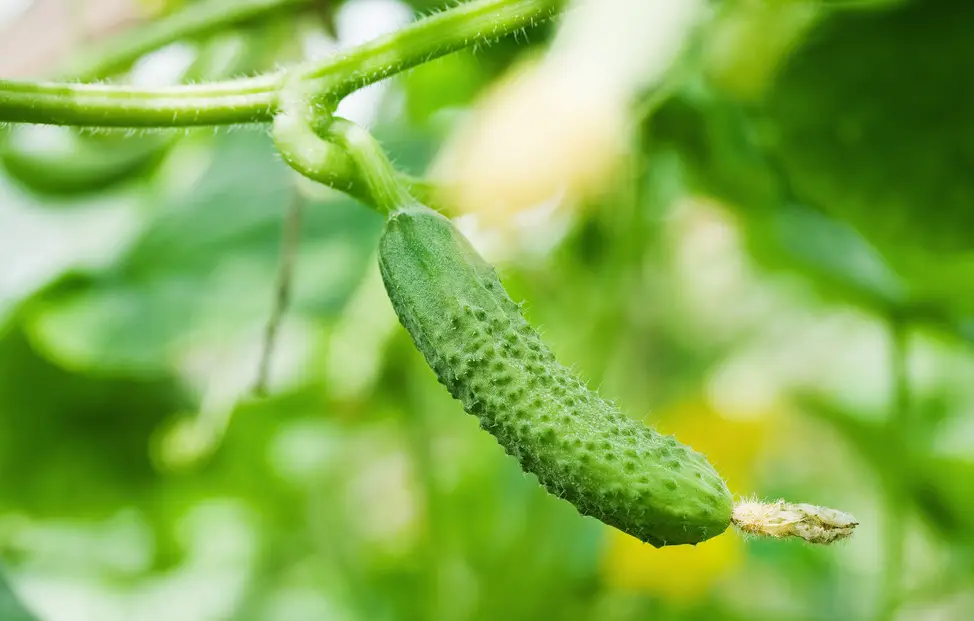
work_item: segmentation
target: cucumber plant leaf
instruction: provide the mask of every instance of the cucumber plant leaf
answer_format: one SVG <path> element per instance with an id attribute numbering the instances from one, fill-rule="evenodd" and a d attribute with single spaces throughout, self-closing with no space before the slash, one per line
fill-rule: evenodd
<path id="1" fill-rule="evenodd" d="M 759 142 L 774 161 L 796 199 L 851 225 L 907 280 L 913 304 L 931 304 L 968 313 L 974 308 L 974 279 L 969 278 L 974 264 L 974 180 L 970 173 L 974 160 L 974 83 L 958 77 L 974 74 L 974 56 L 968 53 L 970 32 L 974 26 L 974 6 L 939 0 L 908 3 L 891 10 L 863 12 L 839 12 L 824 21 L 808 35 L 807 41 L 786 61 L 753 113 Z"/>

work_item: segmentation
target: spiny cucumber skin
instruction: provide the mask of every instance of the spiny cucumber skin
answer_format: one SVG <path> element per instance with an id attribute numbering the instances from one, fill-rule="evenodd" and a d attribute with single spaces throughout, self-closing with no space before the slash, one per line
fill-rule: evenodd
<path id="1" fill-rule="evenodd" d="M 556 360 L 504 289 L 495 272 L 446 218 L 418 204 L 391 214 L 380 242 L 380 270 L 395 311 L 439 380 L 526 471 L 534 474 L 549 492 L 572 503 L 581 514 L 591 516 L 655 546 L 699 543 L 723 532 L 730 523 L 733 502 L 726 485 L 701 454 L 630 419 L 587 387 Z"/>

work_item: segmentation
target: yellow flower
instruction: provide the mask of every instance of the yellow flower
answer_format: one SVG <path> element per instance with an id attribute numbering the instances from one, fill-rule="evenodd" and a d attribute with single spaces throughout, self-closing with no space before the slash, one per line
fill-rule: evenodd
<path id="1" fill-rule="evenodd" d="M 431 173 L 431 177 L 438 180 L 444 194 L 439 199 L 462 213 L 475 214 L 490 226 L 508 228 L 519 214 L 550 201 L 561 199 L 563 204 L 570 205 L 602 190 L 625 150 L 625 127 L 628 120 L 626 101 L 578 81 L 573 75 L 550 63 L 529 63 L 495 85 L 477 107 L 468 123 L 464 124 L 444 147 Z"/>
<path id="2" fill-rule="evenodd" d="M 725 534 L 694 546 L 674 546 L 657 549 L 617 530 L 612 529 L 604 560 L 606 583 L 617 589 L 643 592 L 680 602 L 696 600 L 708 591 L 718 579 L 739 563 L 742 553 L 739 536 Z"/>

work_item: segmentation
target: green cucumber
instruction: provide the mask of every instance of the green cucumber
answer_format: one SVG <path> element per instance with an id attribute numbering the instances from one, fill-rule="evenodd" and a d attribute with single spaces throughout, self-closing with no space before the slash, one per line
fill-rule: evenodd
<path id="1" fill-rule="evenodd" d="M 380 242 L 380 270 L 396 313 L 442 384 L 514 458 L 552 494 L 573 504 L 581 514 L 594 517 L 656 547 L 702 542 L 721 533 L 730 525 L 733 503 L 725 483 L 701 454 L 631 419 L 587 387 L 569 369 L 559 364 L 503 288 L 494 269 L 478 255 L 466 238 L 444 216 L 418 204 L 391 212 Z"/>

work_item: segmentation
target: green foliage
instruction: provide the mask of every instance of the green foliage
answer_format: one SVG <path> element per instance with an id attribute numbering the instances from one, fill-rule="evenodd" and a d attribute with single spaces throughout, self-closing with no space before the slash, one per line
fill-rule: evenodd
<path id="1" fill-rule="evenodd" d="M 0 172 L 0 548 L 5 564 L 0 592 L 0 619 L 81 619 L 91 609 L 132 619 L 593 619 L 768 620 L 892 619 L 900 612 L 971 618 L 967 596 L 974 581 L 971 405 L 974 401 L 971 157 L 971 9 L 948 1 L 789 3 L 808 29 L 771 19 L 733 49 L 750 60 L 735 79 L 716 80 L 706 57 L 689 56 L 667 92 L 657 95 L 614 187 L 525 235 L 533 243 L 500 245 L 502 280 L 572 372 L 619 399 L 637 420 L 701 449 L 734 490 L 845 506 L 864 521 L 857 538 L 827 551 L 797 543 L 742 541 L 730 532 L 700 545 L 653 549 L 577 513 L 525 475 L 437 383 L 388 304 L 374 260 L 383 218 L 352 200 L 299 180 L 280 160 L 264 130 L 175 130 L 128 137 L 75 132 L 87 155 L 60 153 L 27 181 L 13 159 Z M 370 56 L 357 49 L 313 63 L 315 88 L 346 90 L 422 63 L 389 82 L 371 127 L 401 170 L 420 176 L 461 117 L 506 69 L 534 52 L 520 35 L 475 49 L 423 64 L 461 30 L 408 31 L 409 50 L 391 45 Z M 75 81 L 29 93 L 0 81 L 0 119 L 157 124 L 270 121 L 277 78 L 247 81 L 247 94 L 230 97 L 201 84 L 163 102 L 128 84 L 143 38 L 81 72 L 110 82 L 107 97 Z M 346 2 L 283 2 L 271 13 L 212 24 L 192 35 L 214 77 L 247 75 L 293 64 L 303 33 L 327 31 Z M 269 398 L 250 396 L 259 347 L 275 294 L 284 211 L 300 197 L 304 205 L 292 300 L 273 359 Z M 721 18 L 749 17 L 761 2 L 723 3 Z M 122 155 L 152 144 L 162 148 L 141 167 Z M 4 127 L 39 153 L 50 146 L 18 127 Z M 448 8 L 451 2 L 409 2 L 419 15 Z M 530 44 L 544 49 L 551 27 L 531 29 Z M 905 344 L 889 344 L 889 323 L 909 333 Z M 533 413 L 563 413 L 554 397 Z M 759 86 L 744 100 L 728 84 Z M 896 357 L 910 360 L 906 374 L 888 369 Z M 100 172 L 82 184 L 68 170 Z M 782 31 L 757 42 L 762 28 Z"/>
<path id="2" fill-rule="evenodd" d="M 117 267 L 89 277 L 85 282 L 69 281 L 49 290 L 32 315 L 29 334 L 44 352 L 69 368 L 153 377 L 172 369 L 182 351 L 203 335 L 218 342 L 231 341 L 266 320 L 269 311 L 279 249 L 280 215 L 266 205 L 285 205 L 295 197 L 288 169 L 275 158 L 267 137 L 251 133 L 236 133 L 222 138 L 198 165 L 204 168 L 192 185 L 153 200 L 142 232 L 132 243 Z M 320 318 L 337 314 L 363 273 L 379 229 L 381 219 L 344 201 L 330 201 L 325 210 L 323 203 L 311 202 L 302 230 L 295 312 L 301 317 Z"/>
<path id="3" fill-rule="evenodd" d="M 143 173 L 151 170 L 163 159 L 168 139 L 157 137 L 130 139 L 120 139 L 107 146 L 102 140 L 95 143 L 89 138 L 69 135 L 64 136 L 66 144 L 50 145 L 46 148 L 30 150 L 16 147 L 13 142 L 25 142 L 25 137 L 13 134 L 0 147 L 0 161 L 8 175 L 28 190 L 40 195 L 71 197 L 102 191 L 124 181 L 139 177 Z"/>
<path id="4" fill-rule="evenodd" d="M 940 304 L 968 314 L 973 311 L 970 272 L 974 224 L 974 190 L 961 172 L 974 157 L 974 123 L 968 111 L 974 100 L 974 90 L 957 76 L 972 72 L 968 34 L 974 22 L 974 11 L 951 2 L 912 2 L 900 8 L 879 13 L 853 13 L 829 19 L 809 34 L 809 43 L 785 63 L 757 114 L 760 139 L 784 175 L 795 198 L 849 223 L 886 255 L 894 269 L 903 275 L 917 304 Z"/>

